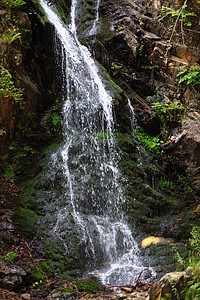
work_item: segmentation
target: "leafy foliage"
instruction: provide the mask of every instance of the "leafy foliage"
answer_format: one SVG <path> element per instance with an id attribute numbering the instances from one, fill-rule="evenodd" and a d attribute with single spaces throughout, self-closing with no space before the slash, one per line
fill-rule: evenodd
<path id="1" fill-rule="evenodd" d="M 116 75 L 118 72 L 122 67 L 121 65 L 118 65 L 113 62 L 112 63 L 111 68 L 113 71 L 113 75 Z"/>
<path id="2" fill-rule="evenodd" d="M 10 252 L 3 256 L 1 256 L 1 259 L 11 262 L 14 262 L 19 256 L 19 254 L 12 251 L 10 251 Z"/>
<path id="3" fill-rule="evenodd" d="M 59 107 L 59 100 L 56 100 L 55 105 L 53 107 L 53 111 L 51 113 L 47 113 L 46 116 L 51 119 L 51 120 L 53 127 L 53 131 L 56 131 L 57 130 L 57 126 L 58 126 L 61 120 L 61 117 L 58 112 L 59 108 L 58 105 Z"/>
<path id="4" fill-rule="evenodd" d="M 160 188 L 164 190 L 165 189 L 172 190 L 176 187 L 175 186 L 172 182 L 168 180 L 164 177 L 162 177 L 160 178 L 158 183 Z"/>
<path id="5" fill-rule="evenodd" d="M 200 84 L 200 66 L 192 66 L 189 68 L 185 67 L 187 66 L 182 66 L 181 69 L 181 71 L 176 75 L 181 77 L 179 81 L 179 83 L 184 83 L 191 84 L 193 86 Z"/>
<path id="6" fill-rule="evenodd" d="M 181 299 L 192 300 L 199 300 L 200 298 L 200 281 L 199 283 L 200 275 L 200 227 L 196 226 L 194 226 L 191 232 L 191 237 L 189 240 L 189 260 L 188 258 L 188 254 L 186 259 L 182 257 L 182 256 L 177 249 L 177 245 L 173 247 L 175 256 L 176 256 L 177 262 L 180 267 L 185 269 L 189 266 L 192 267 L 191 272 L 191 277 L 192 279 L 188 281 L 184 289 L 181 294 Z"/>
<path id="7" fill-rule="evenodd" d="M 14 83 L 12 80 L 12 76 L 7 72 L 3 70 L 1 70 L 0 73 L 0 94 L 2 94 L 6 97 L 10 97 L 14 99 L 17 102 L 21 102 L 23 99 L 23 90 L 19 89 L 20 88 L 15 87 Z"/>
<path id="8" fill-rule="evenodd" d="M 182 21 L 185 26 L 191 26 L 192 24 L 191 22 L 187 20 L 187 18 L 192 16 L 196 16 L 197 15 L 193 12 L 190 12 L 186 10 L 187 6 L 188 5 L 184 5 L 179 8 L 180 9 L 175 10 L 171 8 L 167 7 L 168 8 L 162 8 L 161 11 L 161 16 L 163 13 L 167 13 L 166 14 L 171 16 L 172 18 L 176 18 L 180 15 L 179 21 L 180 21 L 181 23 Z"/>
<path id="9" fill-rule="evenodd" d="M 200 282 L 195 282 L 197 283 L 194 283 L 191 285 L 186 293 L 186 298 L 184 299 L 189 300 L 199 300 L 200 298 Z"/>
<path id="10" fill-rule="evenodd" d="M 23 0 L 1 0 L 1 3 L 2 7 L 9 9 L 20 8 L 26 4 L 27 3 Z"/>
<path id="11" fill-rule="evenodd" d="M 192 237 L 189 240 L 190 245 L 192 246 L 195 252 L 193 253 L 197 255 L 198 254 L 199 256 L 200 252 L 200 228 L 196 226 L 194 227 L 193 228 L 191 232 Z"/>
<path id="12" fill-rule="evenodd" d="M 136 130 L 137 135 L 140 139 L 147 149 L 157 154 L 163 154 L 163 151 L 160 150 L 159 146 L 161 143 L 159 139 L 159 136 L 153 137 L 149 135 L 145 131 L 143 128 L 138 126 L 137 131 Z"/>
<path id="13" fill-rule="evenodd" d="M 9 29 L 5 31 L 0 38 L 0 40 L 1 40 L 5 43 L 11 44 L 11 43 L 15 41 L 15 40 L 20 38 L 22 34 L 19 32 L 16 33 L 16 30 L 11 30 Z"/>
<path id="14" fill-rule="evenodd" d="M 181 104 L 180 106 L 180 101 L 171 102 L 169 101 L 167 102 L 155 102 L 152 106 L 155 110 L 158 117 L 163 124 L 167 122 L 177 121 L 181 121 L 183 119 L 186 108 L 184 108 Z"/>

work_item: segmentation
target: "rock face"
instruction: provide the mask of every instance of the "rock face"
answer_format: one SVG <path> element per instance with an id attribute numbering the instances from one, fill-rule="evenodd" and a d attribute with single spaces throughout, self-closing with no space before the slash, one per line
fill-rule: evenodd
<path id="1" fill-rule="evenodd" d="M 200 194 L 200 120 L 200 114 L 197 112 L 190 112 L 182 123 L 182 129 L 188 131 L 184 138 L 179 141 L 175 143 L 172 149 L 175 162 L 183 169 L 190 183 L 195 190 Z"/>
<path id="2" fill-rule="evenodd" d="M 27 129 L 37 127 L 35 115 L 43 113 L 51 105 L 54 100 L 56 89 L 54 52 L 53 27 L 48 23 L 42 23 L 39 17 L 39 13 L 33 3 L 30 3 L 27 12 L 19 10 L 12 10 L 0 15 L 3 32 L 9 29 L 5 19 L 9 17 L 12 26 L 18 26 L 15 24 L 16 20 L 20 23 L 20 30 L 23 32 L 22 39 L 17 39 L 12 42 L 8 42 L 2 38 L 0 42 L 0 64 L 1 70 L 10 76 L 10 82 L 12 81 L 14 85 L 23 96 L 23 100 L 17 101 L 11 96 L 0 92 L 0 127 L 1 131 L 0 138 L 2 142 L 0 151 L 4 152 L 7 145 L 4 141 L 6 135 L 7 144 L 15 137 L 23 134 Z"/>
<path id="3" fill-rule="evenodd" d="M 177 34 L 173 34 L 168 25 L 174 24 L 175 19 L 164 13 L 162 17 L 158 17 L 163 4 L 165 7 L 167 2 L 159 1 L 154 1 L 153 5 L 146 1 L 135 1 L 125 0 L 121 1 L 112 0 L 108 1 L 101 1 L 100 10 L 101 24 L 99 25 L 96 38 L 90 37 L 85 42 L 89 43 L 95 57 L 112 75 L 116 83 L 120 85 L 126 93 L 134 107 L 138 123 L 144 127 L 152 136 L 161 133 L 163 140 L 178 133 L 188 130 L 188 134 L 177 143 L 173 143 L 172 147 L 171 154 L 178 167 L 184 172 L 193 188 L 199 193 L 199 124 L 199 105 L 200 101 L 199 90 L 199 85 L 187 87 L 180 92 L 177 75 L 181 66 L 198 65 L 200 59 L 199 40 L 200 36 L 196 29 L 199 28 L 197 17 L 192 16 L 190 20 L 192 24 L 191 31 L 187 30 L 187 26 L 184 27 L 184 41 L 181 32 L 180 22 L 177 23 L 176 30 Z M 160 132 L 162 127 L 151 104 L 158 101 L 164 102 L 168 98 L 173 102 L 178 100 L 187 108 L 186 119 L 182 122 L 171 122 L 168 126 L 167 131 Z M 199 8 L 195 1 L 189 4 L 189 9 L 198 16 Z M 176 1 L 168 1 L 167 5 L 172 9 L 176 10 Z M 84 17 L 85 25 L 91 25 L 91 19 Z"/>

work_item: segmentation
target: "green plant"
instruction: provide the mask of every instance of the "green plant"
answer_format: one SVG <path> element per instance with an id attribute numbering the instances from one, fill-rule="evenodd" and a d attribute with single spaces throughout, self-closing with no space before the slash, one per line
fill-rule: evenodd
<path id="1" fill-rule="evenodd" d="M 45 280 L 45 278 L 50 277 L 53 275 L 53 271 L 46 261 L 43 262 L 37 266 L 30 272 L 33 278 L 36 280 L 35 285 L 35 286 L 41 283 L 42 283 L 43 280 Z"/>
<path id="2" fill-rule="evenodd" d="M 183 256 L 180 252 L 180 251 L 176 245 L 172 245 L 173 252 L 177 265 L 177 269 L 181 270 L 185 268 L 186 266 L 186 261 L 183 257 Z"/>
<path id="3" fill-rule="evenodd" d="M 191 282 L 191 284 L 186 291 L 185 300 L 199 300 L 200 298 L 200 282 L 195 282 L 197 283 Z"/>
<path id="4" fill-rule="evenodd" d="M 16 40 L 22 36 L 20 32 L 17 32 L 16 34 L 16 30 L 13 30 L 9 29 L 7 30 L 1 35 L 0 39 L 5 43 L 10 44 L 14 42 Z"/>
<path id="5" fill-rule="evenodd" d="M 200 254 L 200 227 L 195 226 L 195 228 L 194 226 L 191 232 L 191 236 L 192 236 L 189 240 L 189 242 L 193 249 L 195 255 L 199 256 Z"/>
<path id="6" fill-rule="evenodd" d="M 153 109 L 154 108 L 157 115 L 161 123 L 163 124 L 167 122 L 171 122 L 174 121 L 178 122 L 182 120 L 184 116 L 184 112 L 186 111 L 186 108 L 181 105 L 180 106 L 180 101 L 178 100 L 174 102 L 170 102 L 169 99 L 165 99 L 169 101 L 162 103 L 164 102 L 156 102 L 152 104 Z"/>
<path id="7" fill-rule="evenodd" d="M 144 45 L 143 43 L 141 46 L 140 44 L 139 51 L 139 56 L 142 56 L 143 55 Z"/>
<path id="8" fill-rule="evenodd" d="M 158 184 L 160 188 L 164 190 L 165 189 L 172 190 L 176 187 L 175 186 L 172 182 L 168 180 L 164 177 L 161 177 L 159 180 Z"/>
<path id="9" fill-rule="evenodd" d="M 180 296 L 176 285 L 177 282 L 173 280 L 172 279 L 170 283 L 171 285 L 172 293 L 175 295 L 177 300 L 180 300 Z"/>
<path id="10" fill-rule="evenodd" d="M 171 43 L 173 36 L 176 31 L 176 26 L 177 28 L 178 21 L 180 21 L 180 28 L 182 37 L 183 45 L 185 44 L 184 41 L 184 34 L 183 25 L 187 26 L 191 26 L 192 24 L 191 22 L 187 20 L 187 18 L 192 16 L 196 16 L 197 15 L 193 12 L 190 12 L 186 11 L 187 5 L 187 1 L 189 0 L 185 0 L 184 3 L 179 9 L 175 10 L 168 8 L 161 9 L 161 12 L 160 17 L 165 11 L 166 15 L 170 15 L 173 19 L 175 17 L 176 19 L 171 29 L 171 33 L 169 41 L 169 46 L 166 51 L 166 53 L 165 55 L 167 56 L 169 51 L 171 47 Z"/>
<path id="11" fill-rule="evenodd" d="M 42 284 L 43 281 L 41 279 L 38 283 L 38 281 L 34 282 L 32 286 L 33 286 L 33 288 L 37 287 Z"/>
<path id="12" fill-rule="evenodd" d="M 8 25 L 11 21 L 11 17 L 10 13 L 6 13 L 8 14 L 5 14 L 4 18 L 7 24 L 8 22 Z"/>
<path id="13" fill-rule="evenodd" d="M 118 25 L 116 31 L 119 31 L 125 28 L 127 26 L 123 25 L 123 26 Z"/>
<path id="14" fill-rule="evenodd" d="M 161 143 L 160 139 L 159 141 L 159 136 L 153 137 L 149 135 L 145 131 L 142 127 L 138 126 L 136 132 L 137 135 L 140 139 L 147 149 L 157 154 L 164 154 L 164 151 L 162 150 L 160 150 L 159 146 Z"/>
<path id="15" fill-rule="evenodd" d="M 188 300 L 199 300 L 200 298 L 200 281 L 199 283 L 200 275 L 200 227 L 196 226 L 195 225 L 192 229 L 191 233 L 191 237 L 189 240 L 190 251 L 189 252 L 189 257 L 188 266 L 192 266 L 193 278 L 193 279 L 188 282 L 185 291 L 185 299 Z"/>
<path id="16" fill-rule="evenodd" d="M 181 69 L 181 71 L 176 75 L 181 77 L 179 81 L 179 83 L 184 83 L 191 84 L 193 86 L 200 84 L 200 66 L 192 66 L 189 68 L 185 66 L 182 66 Z"/>
<path id="17" fill-rule="evenodd" d="M 26 4 L 27 3 L 23 0 L 1 0 L 1 6 L 8 9 L 20 8 Z"/>
<path id="18" fill-rule="evenodd" d="M 171 16 L 173 18 L 177 17 L 178 16 L 179 16 L 179 20 L 181 23 L 182 21 L 185 26 L 191 26 L 192 24 L 191 22 L 187 21 L 187 18 L 192 16 L 196 16 L 197 15 L 193 12 L 190 12 L 186 10 L 187 6 L 187 4 L 184 5 L 179 8 L 180 9 L 175 10 L 171 8 L 167 7 L 169 8 L 162 8 L 161 11 L 163 13 L 165 12 L 166 14 Z"/>
<path id="19" fill-rule="evenodd" d="M 1 256 L 1 259 L 11 262 L 14 262 L 19 256 L 19 254 L 12 251 L 10 251 L 10 252 L 3 256 Z"/>
<path id="20" fill-rule="evenodd" d="M 112 61 L 111 68 L 113 71 L 113 75 L 116 75 L 118 72 L 122 67 L 121 65 L 118 65 L 113 62 Z"/>
<path id="21" fill-rule="evenodd" d="M 14 83 L 12 80 L 12 76 L 7 71 L 3 70 L 1 70 L 0 73 L 0 93 L 4 95 L 5 97 L 9 97 L 13 98 L 16 102 L 21 102 L 23 99 L 23 90 L 19 89 L 20 88 L 15 87 Z"/>
<path id="22" fill-rule="evenodd" d="M 59 115 L 57 111 L 59 110 L 58 106 L 59 100 L 57 100 L 56 99 L 55 104 L 53 107 L 53 111 L 50 113 L 46 113 L 46 116 L 51 119 L 51 120 L 53 127 L 53 131 L 56 131 L 57 127 L 58 123 L 59 124 L 61 120 L 61 116 Z"/>

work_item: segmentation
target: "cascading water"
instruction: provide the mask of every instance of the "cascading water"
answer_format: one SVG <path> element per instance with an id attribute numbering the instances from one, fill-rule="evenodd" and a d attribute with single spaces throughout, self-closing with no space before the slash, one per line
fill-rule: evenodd
<path id="1" fill-rule="evenodd" d="M 95 35 L 97 32 L 97 26 L 99 19 L 99 12 L 100 0 L 96 0 L 96 9 L 95 7 L 96 12 L 96 16 L 91 29 L 90 28 L 89 35 L 92 36 L 90 35 Z"/>
<path id="2" fill-rule="evenodd" d="M 62 144 L 52 156 L 49 166 L 49 177 L 54 187 L 57 179 L 60 175 L 62 179 L 59 195 L 54 196 L 53 192 L 49 198 L 53 199 L 46 205 L 46 215 L 44 219 L 52 235 L 60 240 L 69 256 L 72 250 L 72 240 L 75 240 L 79 253 L 84 260 L 86 268 L 91 271 L 98 267 L 100 277 L 103 283 L 120 284 L 134 283 L 140 273 L 144 268 L 140 260 L 138 247 L 127 224 L 121 208 L 122 203 L 126 201 L 123 190 L 123 185 L 125 181 L 122 177 L 118 167 L 119 155 L 115 147 L 114 123 L 112 111 L 112 97 L 107 91 L 100 73 L 87 48 L 78 41 L 75 21 L 77 5 L 76 0 L 72 0 L 71 13 L 71 23 L 68 27 L 63 24 L 51 6 L 44 0 L 39 0 L 49 20 L 55 27 L 56 34 L 61 44 L 62 52 L 61 74 L 63 74 L 63 85 L 62 89 L 65 102 L 63 109 L 63 125 L 64 139 Z"/>

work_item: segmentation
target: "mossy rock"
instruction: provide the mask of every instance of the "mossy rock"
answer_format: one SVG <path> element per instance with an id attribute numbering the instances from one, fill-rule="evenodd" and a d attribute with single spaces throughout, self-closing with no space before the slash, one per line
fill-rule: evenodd
<path id="1" fill-rule="evenodd" d="M 84 292 L 90 294 L 94 294 L 103 290 L 103 289 L 98 279 L 99 278 L 93 277 L 90 278 L 85 280 L 83 279 L 77 280 L 73 280 L 73 283 L 69 282 L 69 284 L 64 284 L 68 286 L 64 288 L 60 287 L 61 291 L 64 291 L 68 293 L 75 293 L 76 295 L 77 290 L 80 292 Z"/>
<path id="2" fill-rule="evenodd" d="M 120 103 L 124 103 L 123 104 L 127 103 L 127 101 L 126 97 L 122 89 L 113 81 L 111 77 L 108 73 L 106 69 L 97 61 L 96 62 L 101 72 L 101 74 L 104 80 L 105 80 L 104 84 L 105 84 L 107 90 L 110 91 L 111 95 L 115 102 L 114 104 L 118 106 Z"/>
<path id="3" fill-rule="evenodd" d="M 18 229 L 23 236 L 29 239 L 31 239 L 35 236 L 36 232 L 36 227 L 35 227 L 37 220 L 37 214 L 33 211 L 25 208 L 19 207 L 18 207 L 15 214 L 15 220 L 17 221 L 18 225 Z"/>

